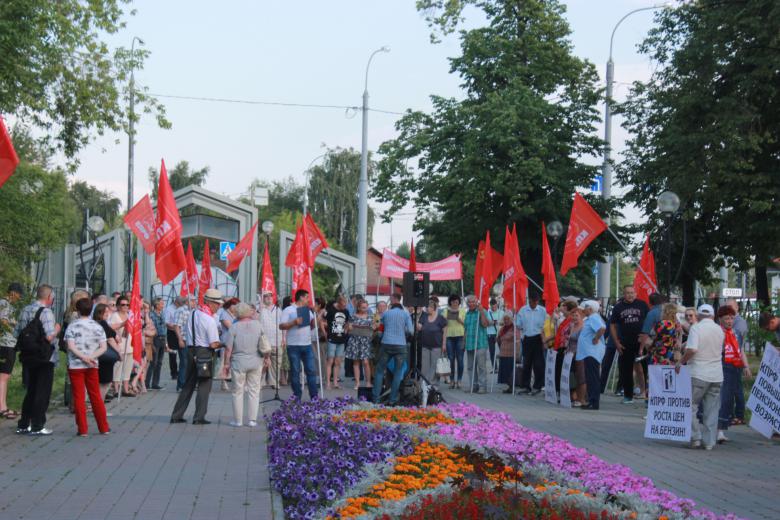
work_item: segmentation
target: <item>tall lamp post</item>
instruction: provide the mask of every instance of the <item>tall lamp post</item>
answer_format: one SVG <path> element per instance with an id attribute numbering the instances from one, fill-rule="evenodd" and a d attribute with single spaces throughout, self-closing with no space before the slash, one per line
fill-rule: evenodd
<path id="1" fill-rule="evenodd" d="M 666 239 L 666 286 L 667 298 L 671 299 L 671 255 L 672 243 L 671 232 L 672 218 L 678 210 L 680 205 L 680 200 L 677 194 L 671 191 L 664 191 L 659 196 L 657 202 L 659 211 L 665 216 L 666 222 L 666 227 L 665 231 Z"/>
<path id="2" fill-rule="evenodd" d="M 618 28 L 624 20 L 635 13 L 668 7 L 668 4 L 660 4 L 632 10 L 623 16 L 615 25 L 612 31 L 610 39 L 609 57 L 606 66 L 606 89 L 604 127 L 604 137 L 605 143 L 602 168 L 602 183 L 601 190 L 603 199 L 607 200 L 611 197 L 612 177 L 611 157 L 612 145 L 612 133 L 611 124 L 612 112 L 611 107 L 613 91 L 614 77 L 613 47 L 615 34 Z M 599 263 L 598 268 L 597 291 L 599 298 L 610 298 L 610 262 L 608 257 L 606 262 Z M 605 220 L 609 225 L 609 217 Z"/>
<path id="3" fill-rule="evenodd" d="M 316 161 L 328 155 L 329 151 L 319 155 L 312 160 L 304 172 L 305 178 L 304 194 L 303 207 L 303 213 L 305 217 L 308 213 L 308 194 L 310 179 L 310 171 Z"/>
<path id="4" fill-rule="evenodd" d="M 368 79 L 369 69 L 373 58 L 377 53 L 390 51 L 389 47 L 384 46 L 372 52 L 366 66 L 362 108 L 362 147 L 359 183 L 358 220 L 358 242 L 357 246 L 358 268 L 358 277 L 356 285 L 365 291 L 367 286 L 367 274 L 366 265 L 367 247 L 368 189 L 367 166 L 368 147 L 367 143 L 368 135 L 367 117 L 369 108 Z"/>
<path id="5" fill-rule="evenodd" d="M 553 248 L 553 260 L 554 264 L 557 254 L 557 246 L 559 238 L 562 236 L 563 230 L 563 226 L 561 222 L 557 220 L 547 223 L 546 230 L 548 235 L 553 238 L 554 243 Z"/>
<path id="6" fill-rule="evenodd" d="M 135 117 L 134 106 L 135 101 L 134 96 L 135 83 L 134 82 L 135 57 L 134 50 L 136 42 L 143 46 L 143 40 L 135 36 L 131 43 L 131 54 L 129 88 L 128 132 L 128 183 L 127 212 L 133 207 L 134 175 L 134 146 L 135 142 L 134 121 Z M 133 251 L 133 237 L 132 232 L 128 230 L 128 248 L 127 275 L 124 287 L 129 288 L 130 281 L 132 277 Z"/>

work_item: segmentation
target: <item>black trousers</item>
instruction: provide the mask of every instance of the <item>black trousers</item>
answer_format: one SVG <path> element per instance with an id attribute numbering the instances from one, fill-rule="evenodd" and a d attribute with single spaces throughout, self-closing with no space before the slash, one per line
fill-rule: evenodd
<path id="1" fill-rule="evenodd" d="M 159 386 L 163 359 L 164 357 L 165 347 L 162 343 L 158 346 L 153 343 L 153 358 L 151 361 L 150 365 L 147 369 L 145 380 L 146 387 L 154 387 Z"/>
<path id="2" fill-rule="evenodd" d="M 634 394 L 634 369 L 635 359 L 638 355 L 639 349 L 638 343 L 632 344 L 628 343 L 624 343 L 624 351 L 619 360 L 619 365 L 623 390 L 624 392 L 624 398 L 632 399 Z"/>
<path id="3" fill-rule="evenodd" d="M 169 363 L 170 373 L 171 379 L 177 379 L 178 375 L 178 371 L 177 350 L 179 349 L 178 338 L 174 331 L 168 330 L 167 333 L 167 339 L 168 347 L 173 351 L 169 353 Z"/>
<path id="4" fill-rule="evenodd" d="M 600 400 L 600 363 L 594 358 L 589 356 L 584 359 L 584 365 L 587 390 L 588 404 L 594 409 L 598 409 Z"/>
<path id="5" fill-rule="evenodd" d="M 212 385 L 212 378 L 197 378 L 197 367 L 195 359 L 195 348 L 190 347 L 186 349 L 186 373 L 184 385 L 180 392 L 171 417 L 172 420 L 179 420 L 183 418 L 192 396 L 197 386 L 196 403 L 195 412 L 193 418 L 194 421 L 204 420 L 207 412 L 208 405 L 208 401 Z"/>
<path id="6" fill-rule="evenodd" d="M 46 413 L 50 402 L 54 373 L 54 364 L 50 362 L 32 365 L 23 364 L 28 374 L 27 388 L 22 407 L 22 412 L 21 417 L 18 423 L 18 428 L 23 429 L 30 427 L 32 431 L 38 431 L 45 427 L 46 421 Z"/>
<path id="7" fill-rule="evenodd" d="M 544 386 L 545 376 L 545 359 L 541 335 L 537 335 L 523 338 L 523 343 L 522 347 L 523 355 L 523 370 L 522 374 L 523 388 L 531 390 L 531 374 L 533 369 L 534 380 L 532 389 L 539 390 Z"/>

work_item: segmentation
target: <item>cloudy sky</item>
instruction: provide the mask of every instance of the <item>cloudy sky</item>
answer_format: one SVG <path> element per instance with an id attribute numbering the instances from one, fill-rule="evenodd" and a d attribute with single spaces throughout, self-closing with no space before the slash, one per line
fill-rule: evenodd
<path id="1" fill-rule="evenodd" d="M 291 176 L 303 181 L 303 171 L 325 146 L 361 148 L 361 121 L 359 112 L 337 108 L 309 108 L 183 100 L 164 96 L 181 96 L 290 103 L 360 106 L 366 61 L 373 50 L 386 45 L 392 52 L 375 56 L 369 76 L 370 106 L 393 112 L 430 108 L 429 94 L 461 97 L 458 78 L 448 73 L 448 58 L 460 52 L 456 36 L 434 45 L 429 42 L 430 31 L 411 0 L 351 0 L 284 2 L 180 0 L 136 0 L 132 6 L 138 11 L 111 43 L 128 46 L 134 35 L 142 39 L 152 55 L 135 77 L 165 104 L 173 129 L 159 130 L 152 117 L 144 117 L 137 128 L 135 200 L 149 191 L 146 171 L 164 157 L 168 166 L 187 159 L 194 167 L 210 166 L 212 172 L 204 187 L 233 197 L 245 191 L 252 179 L 281 179 Z M 571 0 L 566 2 L 575 53 L 595 63 L 603 79 L 611 29 L 629 10 L 658 4 L 647 0 Z M 119 134 L 103 136 L 81 154 L 81 166 L 76 176 L 127 200 L 127 136 Z M 634 14 L 621 25 L 615 39 L 615 97 L 623 100 L 631 81 L 648 78 L 652 65 L 635 49 L 652 24 L 652 10 Z M 374 247 L 397 245 L 413 236 L 411 207 L 389 224 L 376 225 L 373 238 Z M 369 117 L 369 148 L 375 150 L 382 141 L 395 137 L 394 120 L 399 116 L 372 112 Z M 613 124 L 614 149 L 619 152 L 627 135 Z M 480 23 L 476 16 L 467 23 Z"/>

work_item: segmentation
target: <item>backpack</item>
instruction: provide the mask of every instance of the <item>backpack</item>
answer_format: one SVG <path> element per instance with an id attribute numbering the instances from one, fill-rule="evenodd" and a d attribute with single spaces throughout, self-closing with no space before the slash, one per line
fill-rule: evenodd
<path id="1" fill-rule="evenodd" d="M 22 330 L 18 338 L 16 348 L 19 352 L 19 358 L 21 362 L 32 366 L 44 363 L 49 362 L 53 351 L 53 347 L 47 340 L 40 317 L 45 307 L 39 308 L 34 317 Z"/>

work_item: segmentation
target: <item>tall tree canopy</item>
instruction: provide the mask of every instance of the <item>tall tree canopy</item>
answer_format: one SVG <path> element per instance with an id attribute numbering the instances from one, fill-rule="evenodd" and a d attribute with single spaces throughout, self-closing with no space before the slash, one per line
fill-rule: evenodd
<path id="1" fill-rule="evenodd" d="M 460 76 L 466 97 L 462 100 L 432 96 L 433 113 L 409 111 L 395 124 L 400 136 L 383 144 L 379 151 L 383 155 L 373 193 L 378 200 L 391 204 L 386 219 L 410 201 L 417 207 L 416 225 L 433 250 L 465 252 L 467 258 L 474 256 L 478 242 L 491 229 L 495 245 L 502 246 L 505 225 L 517 221 L 525 269 L 537 279 L 541 263 L 540 221 L 560 220 L 566 224 L 575 188 L 590 185 L 598 169 L 585 160 L 599 154 L 601 141 L 596 137 L 598 78 L 594 65 L 573 55 L 569 27 L 563 16 L 564 7 L 554 0 L 420 0 L 417 4 L 437 31 L 452 32 L 460 22 L 462 10 L 469 3 L 480 9 L 487 20 L 487 26 L 460 32 L 461 55 L 450 59 L 451 72 Z M 573 290 L 588 291 L 577 279 L 592 279 L 590 262 L 604 253 L 607 240 L 598 240 L 588 251 L 581 268 L 561 281 L 564 288 L 571 282 Z M 594 203 L 605 214 L 607 207 Z"/>
<path id="2" fill-rule="evenodd" d="M 12 114 L 28 124 L 44 130 L 43 143 L 64 153 L 70 159 L 87 143 L 93 133 L 103 134 L 107 130 L 121 130 L 127 121 L 126 97 L 130 69 L 141 69 L 148 52 L 143 49 L 130 50 L 121 47 L 112 51 L 106 42 L 106 36 L 118 33 L 124 26 L 124 6 L 131 0 L 3 0 L 0 4 L 0 114 Z M 142 89 L 135 89 L 141 111 L 155 111 L 160 126 L 169 126 L 162 107 Z"/>
<path id="3" fill-rule="evenodd" d="M 309 187 L 309 211 L 324 233 L 335 241 L 333 245 L 350 254 L 357 254 L 358 214 L 358 190 L 361 154 L 352 148 L 346 149 L 335 148 L 329 150 L 321 164 L 311 168 Z M 374 213 L 371 207 L 368 207 L 368 217 L 367 236 L 371 237 L 374 223 Z M 368 160 L 368 173 L 369 181 L 374 175 L 374 161 Z"/>
<path id="4" fill-rule="evenodd" d="M 168 177 L 172 190 L 175 191 L 190 185 L 201 186 L 206 182 L 210 169 L 207 165 L 198 170 L 192 169 L 188 161 L 184 160 L 178 162 L 173 169 L 168 170 Z M 151 166 L 148 171 L 148 176 L 152 191 L 151 198 L 156 201 L 159 184 L 159 169 Z"/>
<path id="5" fill-rule="evenodd" d="M 726 261 L 745 269 L 755 265 L 759 298 L 768 302 L 766 267 L 771 258 L 780 255 L 777 237 L 780 230 L 780 82 L 780 4 L 772 0 L 752 0 L 748 2 L 692 2 L 658 12 L 656 25 L 639 49 L 658 64 L 648 83 L 635 83 L 628 101 L 620 108 L 626 119 L 625 126 L 632 134 L 624 160 L 618 170 L 618 178 L 630 188 L 625 198 L 639 207 L 648 218 L 647 230 L 658 235 L 662 225 L 656 207 L 657 196 L 666 189 L 679 194 L 684 225 L 674 227 L 675 263 L 681 258 L 683 245 L 687 246 L 680 275 L 684 299 L 691 303 L 695 280 L 708 282 L 713 268 Z"/>

